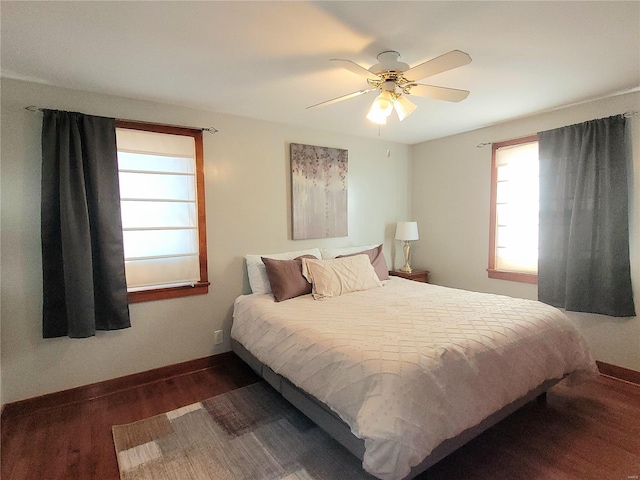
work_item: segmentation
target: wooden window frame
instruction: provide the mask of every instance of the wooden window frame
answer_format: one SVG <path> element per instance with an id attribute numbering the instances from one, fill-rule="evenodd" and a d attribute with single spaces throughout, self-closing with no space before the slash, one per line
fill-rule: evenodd
<path id="1" fill-rule="evenodd" d="M 195 141 L 196 187 L 198 230 L 198 238 L 200 281 L 187 285 L 153 288 L 128 292 L 128 303 L 136 303 L 189 296 L 207 294 L 209 290 L 207 252 L 206 228 L 205 186 L 204 165 L 203 132 L 197 129 L 125 120 L 116 120 L 116 127 L 121 128 L 168 134 L 187 136 L 193 137 Z"/>
<path id="2" fill-rule="evenodd" d="M 492 143 L 491 172 L 490 216 L 489 249 L 489 259 L 487 271 L 489 278 L 498 279 L 533 284 L 537 284 L 538 278 L 537 274 L 500 270 L 496 269 L 496 246 L 497 224 L 497 196 L 498 170 L 496 164 L 496 153 L 499 148 L 516 145 L 534 142 L 538 142 L 538 134 L 525 137 L 518 138 L 502 142 Z"/>

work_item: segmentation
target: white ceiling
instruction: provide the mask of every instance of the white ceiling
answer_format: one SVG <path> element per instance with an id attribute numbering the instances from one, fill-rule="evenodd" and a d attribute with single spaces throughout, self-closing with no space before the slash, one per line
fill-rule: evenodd
<path id="1" fill-rule="evenodd" d="M 171 103 L 254 118 L 412 144 L 477 128 L 538 112 L 638 88 L 640 84 L 640 1 L 473 2 L 306 2 L 133 2 L 129 1 L 93 2 L 17 2 L 1 1 L 1 75 L 82 90 Z M 470 53 L 473 63 L 430 78 L 424 83 L 470 90 L 469 97 L 458 104 L 411 96 L 419 109 L 400 124 L 395 113 L 387 126 L 379 127 L 364 119 L 375 93 L 307 111 L 307 106 L 367 87 L 365 80 L 328 62 L 332 58 L 348 58 L 366 67 L 373 65 L 379 52 L 392 49 L 401 53 L 401 61 L 413 66 L 454 49 Z"/>

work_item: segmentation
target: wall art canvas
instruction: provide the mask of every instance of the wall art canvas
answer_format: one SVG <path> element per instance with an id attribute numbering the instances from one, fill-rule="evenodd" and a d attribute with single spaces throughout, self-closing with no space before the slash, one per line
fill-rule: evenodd
<path id="1" fill-rule="evenodd" d="M 292 224 L 293 240 L 348 236 L 347 178 L 348 166 L 348 150 L 342 149 L 299 144 L 291 143 L 290 148 L 292 191 Z"/>

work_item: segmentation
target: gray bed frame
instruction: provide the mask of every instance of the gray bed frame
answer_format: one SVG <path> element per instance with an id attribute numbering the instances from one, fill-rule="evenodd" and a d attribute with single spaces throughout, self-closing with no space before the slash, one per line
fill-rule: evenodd
<path id="1" fill-rule="evenodd" d="M 258 374 L 264 379 L 288 401 L 362 461 L 365 449 L 363 440 L 352 434 L 350 427 L 323 403 L 301 390 L 284 377 L 278 374 L 255 358 L 242 344 L 231 338 L 231 349 Z M 405 480 L 411 479 L 425 471 L 436 463 L 512 413 L 533 400 L 544 401 L 548 390 L 562 379 L 554 379 L 546 381 L 523 397 L 507 405 L 476 425 L 464 431 L 455 437 L 445 440 L 439 445 L 419 464 L 413 468 Z"/>

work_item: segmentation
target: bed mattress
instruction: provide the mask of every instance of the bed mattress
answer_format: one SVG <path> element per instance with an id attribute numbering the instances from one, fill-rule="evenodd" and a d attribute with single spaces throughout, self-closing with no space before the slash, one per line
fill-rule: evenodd
<path id="1" fill-rule="evenodd" d="M 583 338 L 562 312 L 539 302 L 441 287 L 393 277 L 382 287 L 320 301 L 306 295 L 276 304 L 271 294 L 251 294 L 236 298 L 231 336 L 271 369 L 328 406 L 348 425 L 355 436 L 364 440 L 363 468 L 383 480 L 402 479 L 442 442 L 477 424 L 494 412 L 526 394 L 547 380 L 567 377 L 566 381 L 577 381 L 595 375 L 597 370 Z"/>

